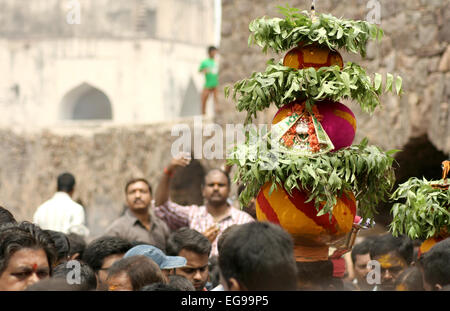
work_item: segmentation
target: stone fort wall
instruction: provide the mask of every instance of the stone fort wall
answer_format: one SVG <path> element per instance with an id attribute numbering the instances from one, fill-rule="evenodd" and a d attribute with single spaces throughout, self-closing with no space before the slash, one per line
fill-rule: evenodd
<path id="1" fill-rule="evenodd" d="M 0 203 L 8 208 L 21 220 L 30 220 L 36 207 L 54 193 L 56 186 L 56 176 L 66 170 L 74 173 L 78 182 L 75 197 L 85 205 L 92 236 L 100 235 L 104 228 L 122 212 L 124 200 L 123 186 L 128 178 L 145 175 L 155 187 L 164 167 L 170 159 L 171 147 L 176 138 L 171 135 L 172 127 L 178 122 L 167 122 L 154 124 L 134 125 L 75 125 L 45 129 L 32 133 L 4 129 L 0 131 Z M 378 110 L 370 117 L 362 113 L 355 104 L 348 103 L 357 116 L 358 126 L 356 142 L 367 135 L 371 143 L 386 148 L 403 148 L 412 138 L 426 135 L 435 147 L 448 155 L 450 151 L 450 49 L 448 44 L 450 37 L 450 7 L 446 1 L 428 0 L 404 0 L 394 1 L 382 0 L 381 5 L 381 26 L 385 33 L 382 43 L 368 46 L 368 55 L 365 60 L 343 53 L 344 60 L 358 61 L 371 72 L 400 74 L 403 78 L 404 94 L 401 98 L 390 96 L 382 96 L 383 108 Z M 262 71 L 269 57 L 278 58 L 282 55 L 263 55 L 257 47 L 247 47 L 248 25 L 252 19 L 262 16 L 276 16 L 276 4 L 284 5 L 285 1 L 256 0 L 252 1 L 222 0 L 222 39 L 220 48 L 221 58 L 221 88 L 249 76 L 254 71 Z M 195 193 L 194 201 L 200 203 L 199 191 L 200 181 L 205 169 L 221 165 L 224 161 L 200 159 L 185 180 L 180 179 L 178 183 L 178 201 L 187 203 L 186 198 Z M 336 1 L 318 1 L 317 11 L 354 19 L 364 19 L 368 12 L 367 1 L 357 0 Z M 221 91 L 220 102 L 223 112 L 215 118 L 218 123 L 243 123 L 244 114 L 235 112 L 234 103 L 225 99 Z M 310 1 L 292 0 L 291 6 L 309 9 Z M 274 114 L 272 110 L 259 116 L 258 122 L 268 123 Z M 179 120 L 188 124 L 192 128 L 192 119 Z M 179 187 L 189 182 L 192 188 Z"/>
<path id="2" fill-rule="evenodd" d="M 358 142 L 364 137 L 368 137 L 370 142 L 385 148 L 402 148 L 411 138 L 426 135 L 436 148 L 445 153 L 450 155 L 450 29 L 448 25 L 450 18 L 450 7 L 446 0 L 404 0 L 392 1 L 388 0 L 372 1 L 367 0 L 325 1 L 318 0 L 316 4 L 316 12 L 321 13 L 330 13 L 335 16 L 350 19 L 366 20 L 375 2 L 380 4 L 380 26 L 385 33 L 381 43 L 370 42 L 366 59 L 340 51 L 345 61 L 359 62 L 370 73 L 378 72 L 383 74 L 387 72 L 402 76 L 403 80 L 404 95 L 400 98 L 390 95 L 384 95 L 381 99 L 384 107 L 375 111 L 372 116 L 363 113 L 355 103 L 347 103 L 357 117 L 357 136 L 354 142 Z M 221 69 L 221 82 L 225 85 L 230 85 L 237 81 L 249 77 L 253 71 L 263 71 L 267 60 L 271 58 L 281 59 L 284 55 L 263 54 L 258 46 L 248 46 L 247 40 L 250 33 L 248 27 L 250 21 L 261 16 L 282 17 L 277 11 L 276 5 L 286 6 L 286 1 L 257 0 L 253 1 L 223 0 L 222 15 L 222 34 L 220 51 L 223 58 Z M 305 10 L 310 10 L 311 0 L 293 0 L 288 2 L 290 6 Z M 276 111 L 272 110 L 262 114 L 258 121 L 264 123 L 269 122 Z M 243 114 L 230 113 L 224 120 L 242 120 Z M 228 101 L 224 103 L 228 111 L 233 111 L 233 103 Z"/>

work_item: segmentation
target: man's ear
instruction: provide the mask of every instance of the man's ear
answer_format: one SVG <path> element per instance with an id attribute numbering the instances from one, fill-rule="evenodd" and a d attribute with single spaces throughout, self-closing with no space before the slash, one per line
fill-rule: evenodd
<path id="1" fill-rule="evenodd" d="M 229 291 L 241 291 L 245 290 L 244 286 L 243 286 L 234 278 L 230 278 L 227 282 Z"/>

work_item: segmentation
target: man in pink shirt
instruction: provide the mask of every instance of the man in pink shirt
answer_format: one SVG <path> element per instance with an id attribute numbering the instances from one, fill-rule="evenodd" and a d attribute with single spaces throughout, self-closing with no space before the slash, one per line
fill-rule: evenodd
<path id="1" fill-rule="evenodd" d="M 227 201 L 230 191 L 230 178 L 226 173 L 218 169 L 213 169 L 206 174 L 202 190 L 202 194 L 205 201 L 205 205 L 201 206 L 194 205 L 190 206 L 181 206 L 169 200 L 169 193 L 171 176 L 178 167 L 183 167 L 189 164 L 190 159 L 181 153 L 180 155 L 172 159 L 170 165 L 164 169 L 164 173 L 157 188 L 155 199 L 155 214 L 165 221 L 171 230 L 175 230 L 185 226 L 203 233 L 212 243 L 211 257 L 218 255 L 217 246 L 217 240 L 221 233 L 227 228 L 232 225 L 237 225 L 255 221 L 250 215 L 231 206 Z"/>

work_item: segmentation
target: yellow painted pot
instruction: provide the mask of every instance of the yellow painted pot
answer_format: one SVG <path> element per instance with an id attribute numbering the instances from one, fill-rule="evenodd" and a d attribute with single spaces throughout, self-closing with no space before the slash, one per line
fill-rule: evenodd
<path id="1" fill-rule="evenodd" d="M 330 50 L 327 46 L 309 45 L 305 46 L 299 45 L 288 52 L 285 56 L 283 61 L 283 65 L 289 67 L 296 69 L 302 69 L 306 68 L 311 67 L 318 69 L 321 67 L 338 65 L 341 68 L 343 68 L 343 60 L 339 52 Z"/>
<path id="2" fill-rule="evenodd" d="M 268 182 L 263 186 L 258 194 L 256 201 L 256 213 L 258 221 L 269 221 L 279 225 L 292 235 L 294 239 L 297 261 L 307 261 L 328 260 L 328 248 L 346 237 L 351 230 L 356 212 L 356 200 L 352 192 L 343 193 L 334 207 L 332 216 L 330 221 L 329 214 L 317 216 L 318 211 L 315 209 L 314 202 L 304 203 L 307 199 L 307 193 L 294 189 L 291 196 L 280 186 L 269 195 L 269 191 L 272 183 Z"/>

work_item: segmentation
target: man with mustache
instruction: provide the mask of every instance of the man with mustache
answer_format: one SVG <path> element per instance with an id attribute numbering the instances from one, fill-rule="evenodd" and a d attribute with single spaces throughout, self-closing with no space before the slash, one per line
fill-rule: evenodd
<path id="1" fill-rule="evenodd" d="M 142 178 L 137 178 L 129 181 L 125 186 L 126 201 L 128 208 L 123 215 L 112 223 L 106 230 L 105 235 L 110 236 L 117 236 L 125 239 L 129 241 L 140 241 L 155 246 L 165 252 L 167 240 L 170 234 L 170 230 L 164 221 L 155 216 L 151 207 L 152 197 L 152 189 L 148 181 Z"/>
<path id="2" fill-rule="evenodd" d="M 250 215 L 231 206 L 227 201 L 230 191 L 230 179 L 227 173 L 218 169 L 212 169 L 206 174 L 202 188 L 202 193 L 205 203 L 201 206 L 194 205 L 190 206 L 181 206 L 169 200 L 169 193 L 171 176 L 177 168 L 187 166 L 190 162 L 188 154 L 182 153 L 173 158 L 169 166 L 164 169 L 164 173 L 157 188 L 155 196 L 155 214 L 166 222 L 171 230 L 176 230 L 182 227 L 188 227 L 197 231 L 206 236 L 212 245 L 210 256 L 218 256 L 217 243 L 217 239 L 224 230 L 232 225 L 238 224 L 242 224 L 255 221 Z"/>

